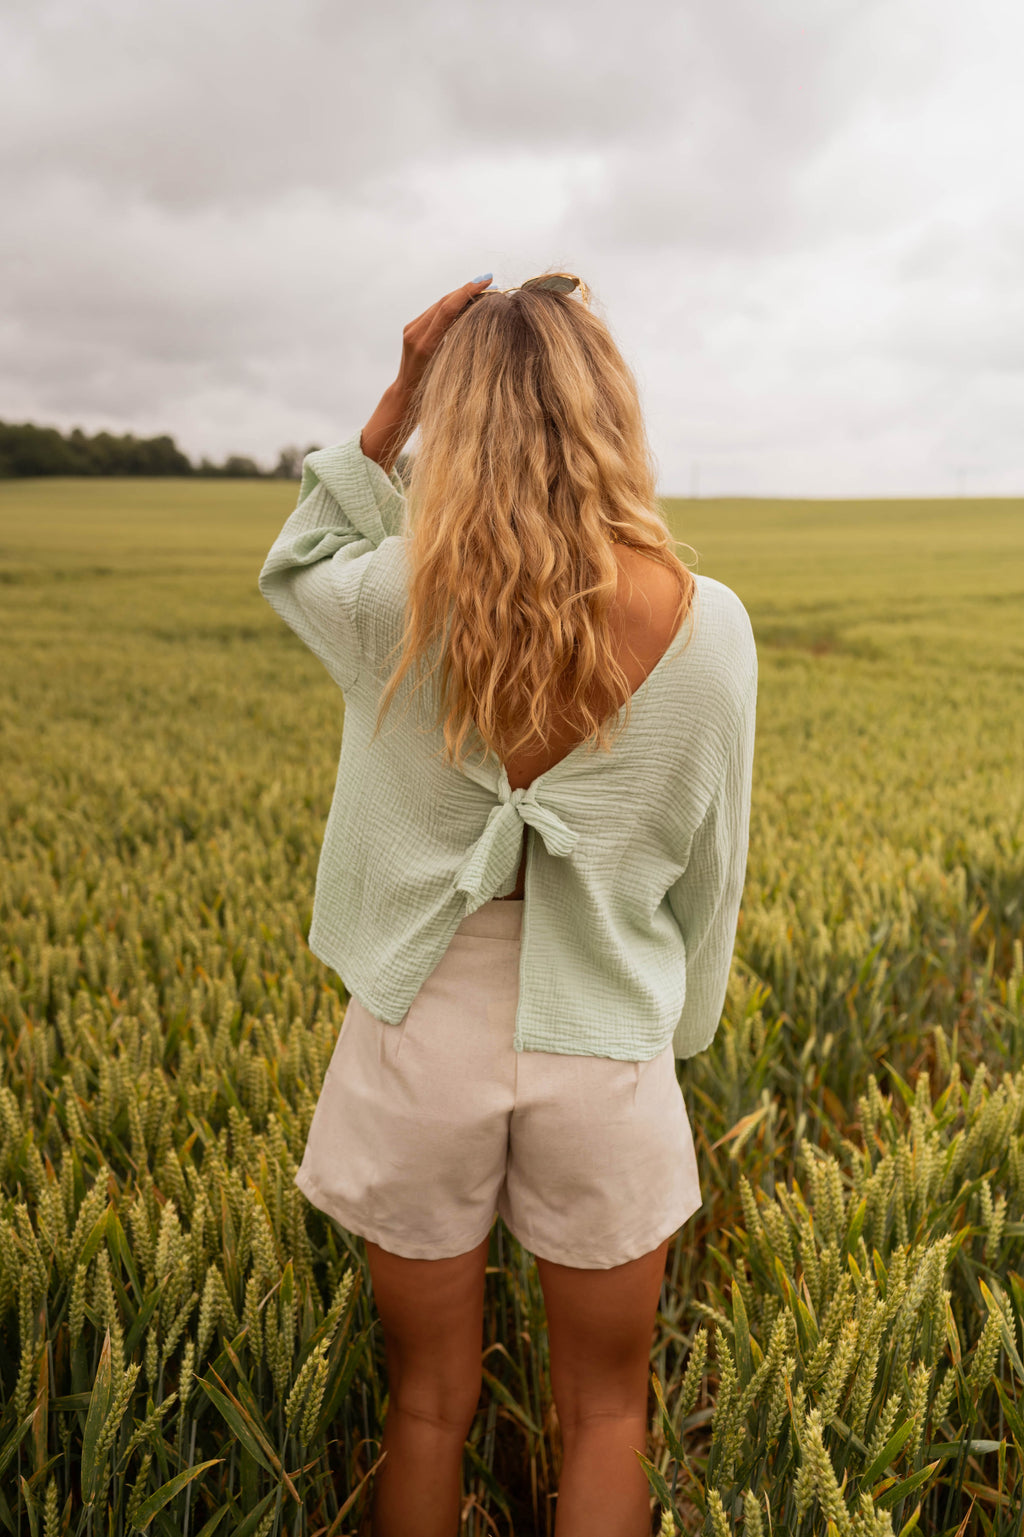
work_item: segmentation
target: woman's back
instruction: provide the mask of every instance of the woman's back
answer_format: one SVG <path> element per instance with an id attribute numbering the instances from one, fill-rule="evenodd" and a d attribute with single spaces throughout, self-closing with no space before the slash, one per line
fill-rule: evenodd
<path id="1" fill-rule="evenodd" d="M 405 328 L 401 374 L 359 436 L 305 458 L 298 505 L 264 564 L 260 589 L 321 659 L 345 696 L 345 734 L 318 873 L 308 944 L 380 1022 L 399 1023 L 451 944 L 461 921 L 493 900 L 523 909 L 514 1049 L 648 1061 L 671 1041 L 679 1058 L 706 1048 L 719 1022 L 743 886 L 758 668 L 749 617 L 736 593 L 684 566 L 660 509 L 635 380 L 604 323 L 567 295 L 579 280 L 553 275 L 558 287 L 529 284 L 474 302 L 471 284 Z M 421 435 L 407 486 L 391 467 L 414 420 Z"/>
<path id="2" fill-rule="evenodd" d="M 410 553 L 403 488 L 363 455 L 356 437 L 306 457 L 301 499 L 270 554 L 260 576 L 261 590 L 324 663 L 345 695 L 345 726 L 338 772 L 319 864 L 308 944 L 379 1021 L 402 1020 L 421 986 L 446 951 L 461 918 L 515 891 L 527 839 L 523 903 L 523 964 L 513 1049 L 649 1060 L 672 1039 L 679 1058 L 706 1049 L 720 1021 L 745 869 L 758 661 L 748 614 L 735 593 L 711 577 L 695 577 L 696 599 L 673 637 L 669 629 L 680 602 L 635 574 L 649 563 L 630 548 L 619 625 L 611 625 L 632 689 L 627 720 L 606 752 L 582 741 L 578 721 L 547 748 L 557 762 L 512 761 L 525 788 L 514 787 L 494 747 L 459 764 L 446 757 L 437 724 L 430 725 L 432 693 L 417 701 L 413 677 L 402 678 L 394 711 L 379 725 L 381 699 L 407 620 Z"/>
<path id="3" fill-rule="evenodd" d="M 629 694 L 635 692 L 662 658 L 678 630 L 679 583 L 672 571 L 625 545 L 617 544 L 612 547 L 620 566 L 619 591 L 614 609 L 615 658 L 627 676 Z M 588 735 L 570 710 L 565 711 L 545 748 L 514 752 L 504 766 L 512 789 L 525 788 L 569 754 Z M 524 829 L 523 849 L 514 890 L 505 900 L 521 899 L 525 896 L 526 838 Z"/>

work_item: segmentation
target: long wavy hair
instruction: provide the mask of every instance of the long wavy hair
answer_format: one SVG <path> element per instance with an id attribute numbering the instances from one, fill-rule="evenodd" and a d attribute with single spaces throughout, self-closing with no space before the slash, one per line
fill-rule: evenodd
<path id="1" fill-rule="evenodd" d="M 400 658 L 382 694 L 375 736 L 402 678 L 415 667 L 418 689 L 440 672 L 435 730 L 443 725 L 445 757 L 461 767 L 471 738 L 507 762 L 515 751 L 544 749 L 566 717 L 606 752 L 619 733 L 609 728 L 625 702 L 624 731 L 631 713 L 630 679 L 616 660 L 612 617 L 621 573 L 612 543 L 624 544 L 675 572 L 681 589 L 674 633 L 692 610 L 696 579 L 678 554 L 656 498 L 654 467 L 634 378 L 605 324 L 581 300 L 561 291 L 531 288 L 482 294 L 450 325 L 428 366 L 411 407 L 421 438 L 407 465 L 408 598 Z"/>

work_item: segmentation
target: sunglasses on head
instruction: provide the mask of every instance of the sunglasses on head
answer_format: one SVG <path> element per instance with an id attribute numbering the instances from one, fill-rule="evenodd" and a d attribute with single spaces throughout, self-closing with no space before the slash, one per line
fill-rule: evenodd
<path id="1" fill-rule="evenodd" d="M 570 293 L 577 291 L 584 305 L 589 307 L 590 295 L 587 286 L 576 275 L 565 273 L 553 273 L 530 279 L 515 288 L 501 290 L 490 288 L 474 296 L 470 302 L 485 298 L 492 293 L 509 293 L 517 290 L 544 289 L 557 292 Z"/>

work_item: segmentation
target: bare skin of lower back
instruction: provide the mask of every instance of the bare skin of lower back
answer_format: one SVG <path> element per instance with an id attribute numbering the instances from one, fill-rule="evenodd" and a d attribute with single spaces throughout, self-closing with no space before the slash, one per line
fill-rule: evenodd
<path id="1" fill-rule="evenodd" d="M 627 546 L 617 545 L 613 548 L 620 567 L 619 595 L 616 601 L 617 661 L 628 677 L 630 695 L 636 691 L 661 659 L 679 629 L 676 620 L 680 591 L 677 576 L 670 570 Z M 577 722 L 561 721 L 544 750 L 514 753 L 505 765 L 511 789 L 525 788 L 573 750 L 587 735 Z M 520 899 L 525 895 L 526 828 L 515 889 L 502 900 Z"/>

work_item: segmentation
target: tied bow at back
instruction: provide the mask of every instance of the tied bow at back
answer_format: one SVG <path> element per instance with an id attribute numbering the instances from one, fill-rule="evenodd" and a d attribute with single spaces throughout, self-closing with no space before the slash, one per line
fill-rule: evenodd
<path id="1" fill-rule="evenodd" d="M 578 842 L 579 834 L 570 828 L 540 800 L 535 783 L 526 788 L 511 789 L 506 772 L 502 767 L 498 785 L 499 804 L 492 808 L 483 832 L 470 849 L 458 872 L 455 888 L 465 895 L 465 916 L 493 898 L 502 886 L 512 886 L 521 854 L 523 824 L 533 825 L 540 834 L 548 853 L 556 857 L 566 857 Z"/>

